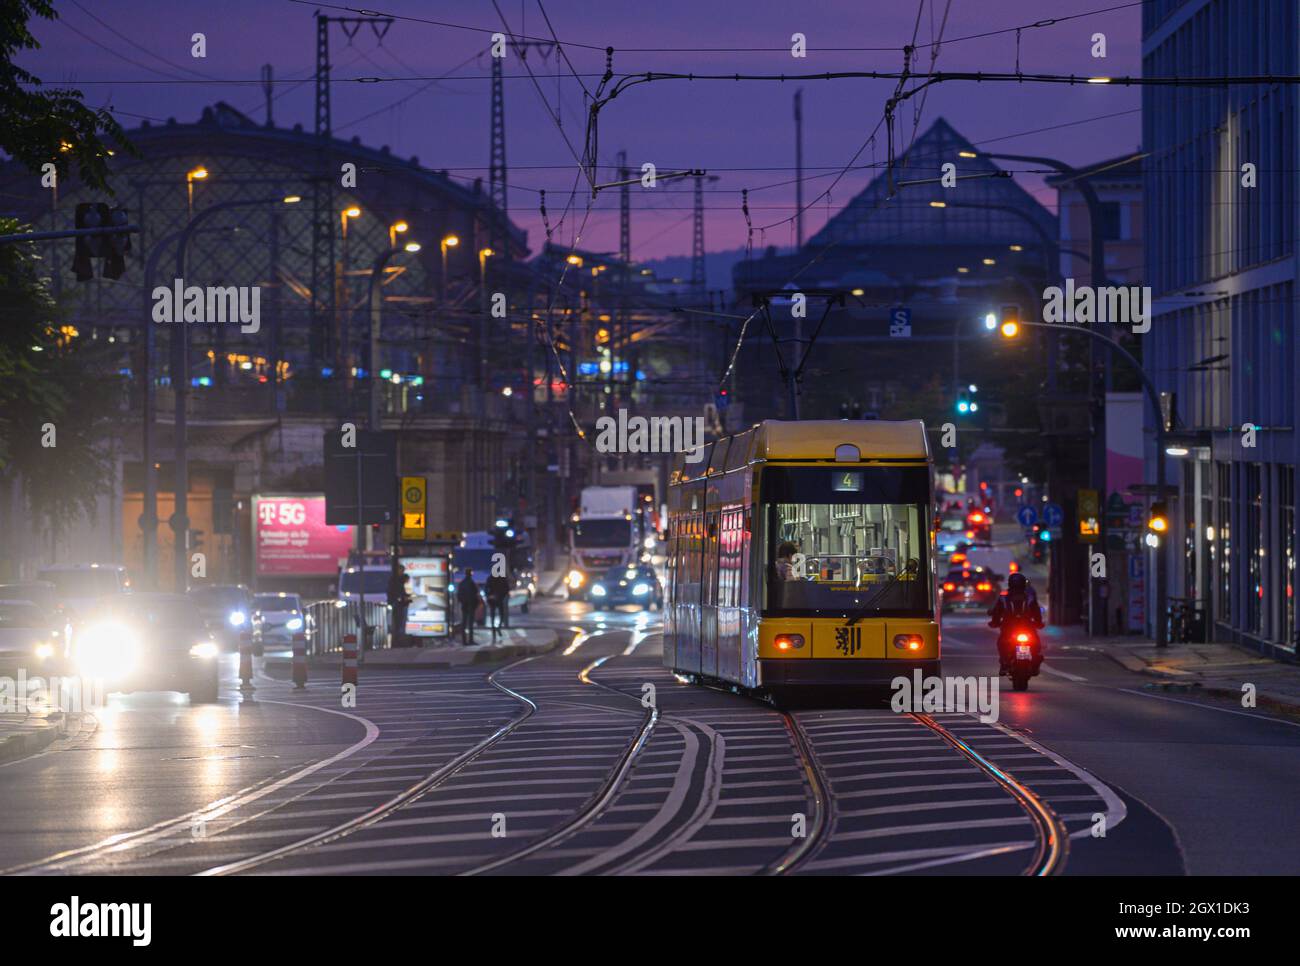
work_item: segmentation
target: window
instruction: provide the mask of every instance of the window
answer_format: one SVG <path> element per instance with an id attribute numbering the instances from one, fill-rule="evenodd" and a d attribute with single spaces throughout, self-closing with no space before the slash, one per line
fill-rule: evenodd
<path id="1" fill-rule="evenodd" d="M 1103 241 L 1116 241 L 1123 239 L 1122 228 L 1122 217 L 1121 204 L 1117 202 L 1101 202 L 1100 209 Z"/>
<path id="2" fill-rule="evenodd" d="M 764 470 L 761 485 L 763 510 L 767 515 L 765 558 L 766 596 L 764 611 L 769 614 L 800 615 L 829 612 L 847 616 L 862 613 L 866 616 L 929 616 L 932 607 L 929 568 L 928 471 L 924 468 L 863 468 L 859 488 L 851 493 L 836 485 L 846 471 L 809 467 L 772 467 Z"/>
<path id="3" fill-rule="evenodd" d="M 573 543 L 575 547 L 584 548 L 626 547 L 630 545 L 632 537 L 632 526 L 629 520 L 618 518 L 612 519 L 591 519 L 583 520 L 573 526 Z"/>

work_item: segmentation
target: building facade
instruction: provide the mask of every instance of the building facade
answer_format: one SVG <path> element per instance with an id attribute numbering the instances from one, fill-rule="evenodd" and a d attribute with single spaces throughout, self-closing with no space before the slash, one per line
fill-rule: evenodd
<path id="1" fill-rule="evenodd" d="M 1296 652 L 1296 390 L 1297 350 L 1295 304 L 1300 252 L 1297 248 L 1297 92 L 1293 85 L 1245 84 L 1221 87 L 1165 86 L 1143 88 L 1146 195 L 1146 279 L 1153 289 L 1153 322 L 1144 340 L 1145 365 L 1162 394 L 1170 435 L 1169 481 L 1177 487 L 1170 501 L 1169 595 L 1197 601 L 1207 637 L 1247 644 L 1267 654 L 1294 659 Z M 1143 6 L 1143 70 L 1147 76 L 1287 75 L 1297 73 L 1297 4 L 1253 0 L 1158 0 Z M 1153 417 L 1147 406 L 1147 462 L 1154 461 Z"/>

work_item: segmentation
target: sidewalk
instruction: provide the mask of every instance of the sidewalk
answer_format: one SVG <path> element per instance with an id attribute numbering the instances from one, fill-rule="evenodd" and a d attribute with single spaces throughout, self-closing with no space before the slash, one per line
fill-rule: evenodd
<path id="1" fill-rule="evenodd" d="M 560 632 L 554 628 L 512 627 L 502 631 L 502 636 L 493 644 L 490 632 L 481 627 L 475 634 L 478 644 L 466 647 L 447 639 L 438 639 L 436 643 L 421 647 L 387 648 L 366 652 L 361 659 L 360 668 L 416 668 L 425 669 L 448 668 L 542 654 L 556 647 L 560 640 Z M 313 659 L 308 663 L 311 672 L 337 670 L 341 660 L 341 654 L 328 654 Z M 291 660 L 280 658 L 267 658 L 265 668 L 291 669 Z"/>
<path id="2" fill-rule="evenodd" d="M 1278 662 L 1232 644 L 1173 644 L 1159 649 L 1150 639 L 1134 636 L 1088 638 L 1070 633 L 1054 635 L 1048 629 L 1047 642 L 1095 647 L 1126 669 L 1156 679 L 1147 686 L 1171 691 L 1191 691 L 1241 701 L 1243 684 L 1255 685 L 1257 707 L 1300 715 L 1300 665 Z"/>

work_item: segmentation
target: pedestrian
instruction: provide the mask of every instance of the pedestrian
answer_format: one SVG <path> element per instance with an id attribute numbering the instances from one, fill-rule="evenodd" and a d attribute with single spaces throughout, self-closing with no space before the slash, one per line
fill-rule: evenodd
<path id="1" fill-rule="evenodd" d="M 485 586 L 489 615 L 489 621 L 493 639 L 497 638 L 500 628 L 508 627 L 508 599 L 510 587 L 510 582 L 507 576 L 494 573 L 487 579 Z"/>
<path id="2" fill-rule="evenodd" d="M 408 610 L 411 599 L 407 592 L 407 578 L 405 570 L 398 557 L 394 554 L 387 589 L 387 598 L 390 609 L 390 639 L 392 647 L 406 647 L 409 642 L 406 632 Z"/>
<path id="3" fill-rule="evenodd" d="M 461 631 L 462 643 L 466 646 L 476 643 L 474 635 L 474 627 L 478 609 L 481 604 L 481 595 L 478 587 L 473 578 L 472 569 L 466 568 L 464 575 L 456 590 L 456 597 L 461 613 Z"/>

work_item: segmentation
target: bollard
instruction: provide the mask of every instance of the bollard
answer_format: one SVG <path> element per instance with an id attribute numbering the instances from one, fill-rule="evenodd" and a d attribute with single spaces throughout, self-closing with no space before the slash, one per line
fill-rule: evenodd
<path id="1" fill-rule="evenodd" d="M 253 674 L 252 661 L 252 642 L 241 638 L 239 649 L 239 675 L 241 683 L 240 690 L 244 692 L 253 692 L 252 679 Z"/>
<path id="2" fill-rule="evenodd" d="M 343 660 L 342 667 L 342 684 L 355 686 L 358 682 L 357 659 L 358 654 L 357 645 L 357 636 L 353 634 L 348 634 L 343 636 L 342 649 Z"/>
<path id="3" fill-rule="evenodd" d="M 306 639 L 305 635 L 295 635 L 293 643 L 292 662 L 292 677 L 295 689 L 300 690 L 305 689 L 307 681 L 307 670 Z"/>

